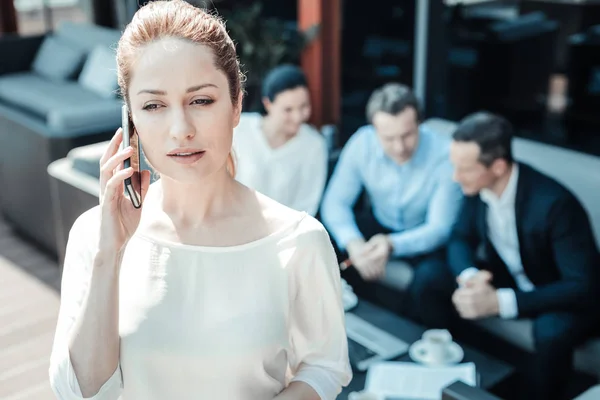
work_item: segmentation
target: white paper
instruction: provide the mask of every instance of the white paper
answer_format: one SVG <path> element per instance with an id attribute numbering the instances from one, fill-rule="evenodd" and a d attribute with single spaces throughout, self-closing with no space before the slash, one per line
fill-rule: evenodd
<path id="1" fill-rule="evenodd" d="M 406 362 L 383 362 L 371 366 L 368 370 L 365 389 L 369 392 L 381 396 L 396 397 L 404 399 L 435 400 L 441 400 L 443 389 L 455 381 L 460 380 L 469 385 L 476 386 L 476 369 L 474 363 L 465 363 L 456 365 L 440 367 L 432 367 Z"/>

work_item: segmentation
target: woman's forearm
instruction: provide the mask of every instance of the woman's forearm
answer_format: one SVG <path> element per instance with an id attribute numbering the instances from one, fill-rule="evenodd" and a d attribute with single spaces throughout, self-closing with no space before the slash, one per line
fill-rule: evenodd
<path id="1" fill-rule="evenodd" d="M 87 398 L 96 394 L 102 386 L 112 375 L 117 367 L 119 359 L 119 334 L 118 330 L 119 320 L 118 310 L 119 298 L 119 272 L 121 260 L 121 254 L 115 253 L 108 255 L 98 254 L 95 258 L 87 295 L 82 306 L 81 313 L 74 325 L 69 338 L 69 352 L 72 365 L 83 396 Z"/>
<path id="2" fill-rule="evenodd" d="M 314 389 L 309 385 L 303 382 L 294 381 L 273 400 L 321 400 L 320 397 Z"/>

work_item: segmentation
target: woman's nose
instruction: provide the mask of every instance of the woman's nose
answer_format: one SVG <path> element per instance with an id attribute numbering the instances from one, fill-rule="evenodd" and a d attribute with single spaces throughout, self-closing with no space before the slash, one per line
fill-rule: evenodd
<path id="1" fill-rule="evenodd" d="M 183 111 L 174 111 L 173 114 L 170 133 L 173 138 L 179 140 L 185 139 L 189 139 L 193 138 L 196 134 L 196 129 L 190 117 Z"/>

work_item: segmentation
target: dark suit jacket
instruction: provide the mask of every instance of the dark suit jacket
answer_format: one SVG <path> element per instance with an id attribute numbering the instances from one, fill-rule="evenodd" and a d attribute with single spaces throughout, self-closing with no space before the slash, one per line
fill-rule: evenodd
<path id="1" fill-rule="evenodd" d="M 448 262 L 453 272 L 457 277 L 465 268 L 482 266 L 476 255 L 483 250 L 485 267 L 495 276 L 492 283 L 496 287 L 511 287 L 515 289 L 520 317 L 530 317 L 541 313 L 553 311 L 594 312 L 598 302 L 600 283 L 600 255 L 596 246 L 587 213 L 574 195 L 556 181 L 525 164 L 520 163 L 515 206 L 517 230 L 522 264 L 526 275 L 536 287 L 532 292 L 519 291 L 512 277 L 488 238 L 486 216 L 487 206 L 478 196 L 466 197 L 453 229 L 448 248 Z"/>

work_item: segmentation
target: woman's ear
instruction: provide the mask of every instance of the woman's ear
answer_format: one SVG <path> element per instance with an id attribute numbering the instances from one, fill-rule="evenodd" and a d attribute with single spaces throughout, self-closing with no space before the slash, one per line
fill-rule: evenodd
<path id="1" fill-rule="evenodd" d="M 270 109 L 272 104 L 268 97 L 264 97 L 263 96 L 262 101 L 264 108 L 268 114 L 270 111 Z"/>
<path id="2" fill-rule="evenodd" d="M 240 91 L 239 95 L 238 96 L 237 104 L 234 105 L 234 128 L 238 126 L 240 119 L 243 106 L 243 99 L 244 99 L 243 95 L 243 91 Z"/>

